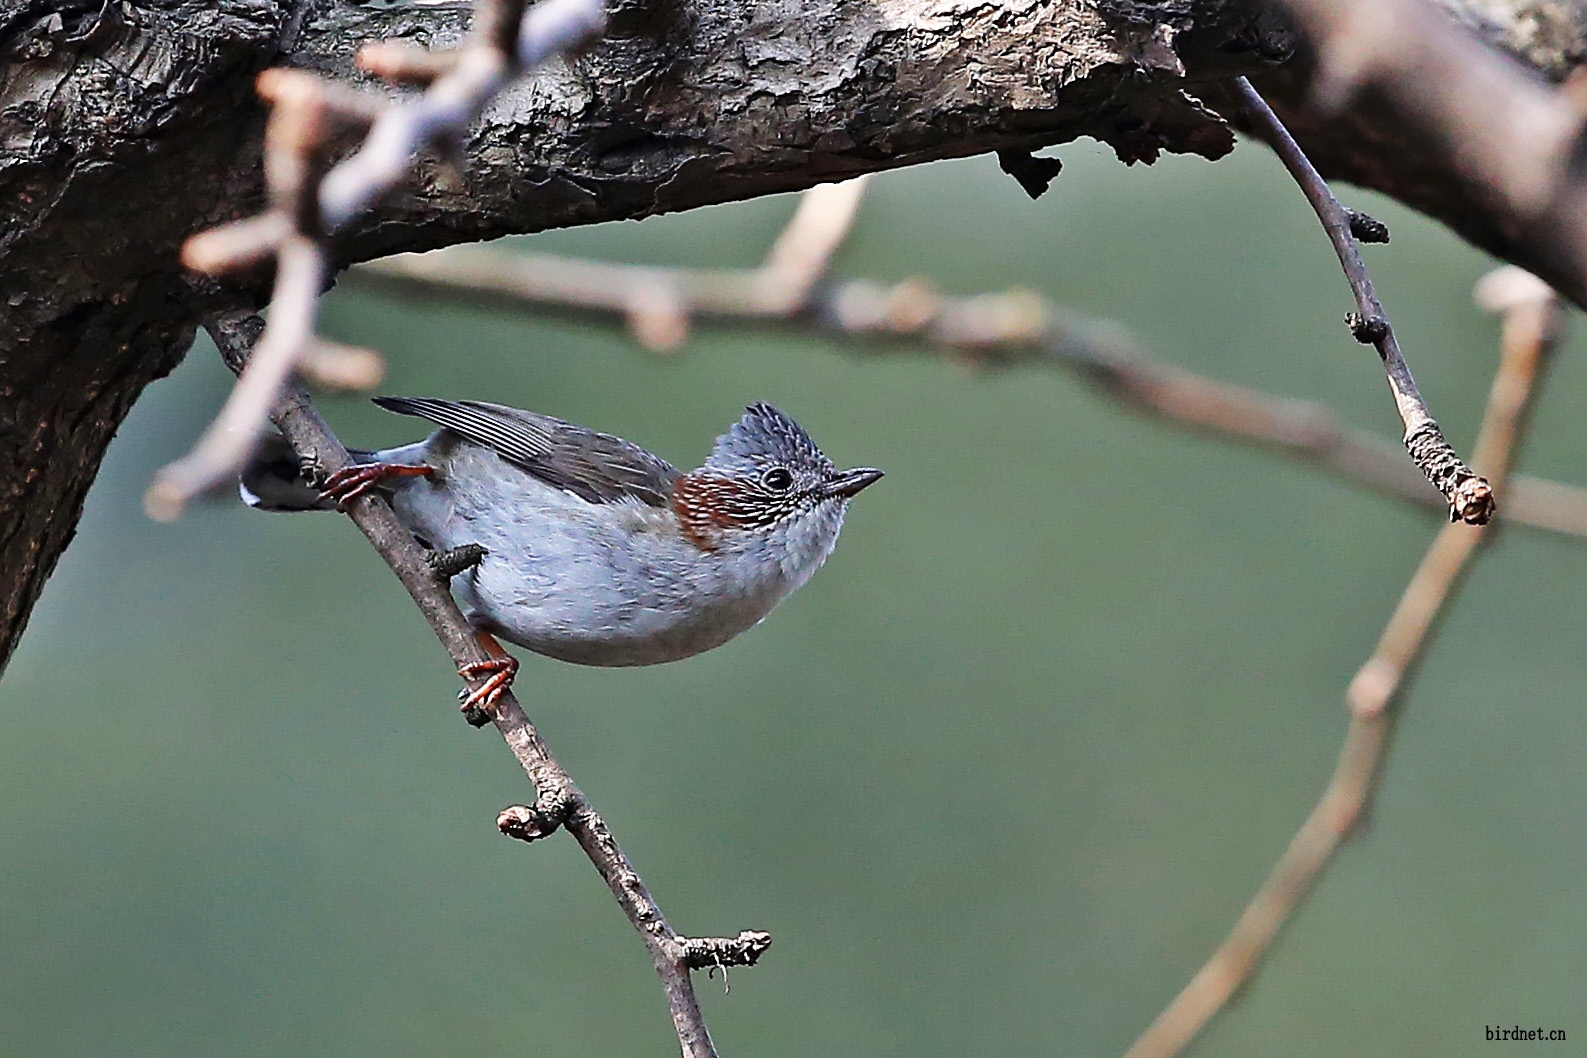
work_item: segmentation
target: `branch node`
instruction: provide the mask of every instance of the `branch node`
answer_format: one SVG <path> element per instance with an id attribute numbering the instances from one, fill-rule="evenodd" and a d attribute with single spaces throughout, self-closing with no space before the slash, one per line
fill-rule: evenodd
<path id="1" fill-rule="evenodd" d="M 549 836 L 558 830 L 568 817 L 570 804 L 564 798 L 547 798 L 548 804 L 543 807 L 538 800 L 534 806 L 517 805 L 511 806 L 499 813 L 496 824 L 501 834 L 527 843 Z"/>
<path id="2" fill-rule="evenodd" d="M 1488 524 L 1496 509 L 1493 489 L 1487 480 L 1470 469 L 1456 454 L 1443 435 L 1436 421 L 1427 418 L 1404 436 L 1404 444 L 1413 461 L 1433 485 L 1445 496 L 1450 508 L 1450 520 L 1476 526 Z"/>
<path id="3" fill-rule="evenodd" d="M 627 298 L 627 323 L 633 336 L 646 350 L 656 353 L 670 353 L 682 347 L 688 339 L 690 328 L 688 309 L 681 294 L 669 283 L 658 281 L 638 285 Z"/>
<path id="4" fill-rule="evenodd" d="M 442 551 L 432 551 L 426 557 L 427 564 L 442 581 L 448 581 L 454 576 L 478 565 L 489 552 L 485 547 L 476 543 L 467 543 Z"/>
<path id="5" fill-rule="evenodd" d="M 317 488 L 322 487 L 327 476 L 318 452 L 312 449 L 305 449 L 297 453 L 298 473 L 308 485 Z"/>
<path id="6" fill-rule="evenodd" d="M 1450 521 L 1476 526 L 1487 525 L 1497 508 L 1492 487 L 1486 479 L 1474 474 L 1469 478 L 1463 480 L 1456 486 L 1451 506 Z"/>
<path id="7" fill-rule="evenodd" d="M 1473 292 L 1473 300 L 1483 311 L 1496 315 L 1501 315 L 1524 305 L 1546 303 L 1556 297 L 1552 288 L 1542 280 L 1517 266 L 1503 265 L 1489 272 L 1478 281 Z"/>
<path id="8" fill-rule="evenodd" d="M 1390 232 L 1388 226 L 1365 212 L 1346 207 L 1346 213 L 1351 233 L 1361 243 L 1386 244 L 1390 242 Z"/>
<path id="9" fill-rule="evenodd" d="M 693 970 L 755 965 L 772 943 L 771 934 L 762 931 L 744 930 L 734 937 L 679 938 L 679 956 L 684 965 Z"/>
<path id="10" fill-rule="evenodd" d="M 1363 345 L 1374 345 L 1386 339 L 1390 332 L 1390 324 L 1386 317 L 1377 314 L 1365 315 L 1353 311 L 1345 314 L 1345 321 L 1354 339 Z"/>
<path id="11" fill-rule="evenodd" d="M 307 142 L 314 146 L 326 139 L 333 128 L 365 128 L 374 122 L 388 106 L 386 100 L 378 94 L 349 87 L 309 71 L 283 67 L 272 67 L 261 72 L 255 80 L 256 91 L 262 100 L 284 110 L 298 110 L 311 120 Z"/>
<path id="12" fill-rule="evenodd" d="M 921 332 L 937 318 L 941 308 L 941 299 L 931 284 L 922 278 L 912 278 L 901 281 L 887 291 L 884 314 L 887 329 L 895 334 L 904 335 Z"/>
<path id="13" fill-rule="evenodd" d="M 1346 701 L 1352 715 L 1363 720 L 1372 720 L 1383 714 L 1399 687 L 1404 674 L 1402 669 L 1383 657 L 1376 655 L 1363 665 L 1351 682 L 1346 693 Z"/>

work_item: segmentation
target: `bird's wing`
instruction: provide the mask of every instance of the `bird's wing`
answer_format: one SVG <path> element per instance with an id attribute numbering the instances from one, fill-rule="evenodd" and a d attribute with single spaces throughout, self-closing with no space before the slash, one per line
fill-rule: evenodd
<path id="1" fill-rule="evenodd" d="M 669 506 L 673 484 L 682 474 L 675 467 L 638 446 L 617 437 L 587 429 L 549 416 L 490 403 L 422 398 L 375 397 L 376 404 L 391 411 L 428 419 L 493 452 L 543 481 L 574 494 L 591 503 L 610 503 L 629 497 L 658 508 Z"/>

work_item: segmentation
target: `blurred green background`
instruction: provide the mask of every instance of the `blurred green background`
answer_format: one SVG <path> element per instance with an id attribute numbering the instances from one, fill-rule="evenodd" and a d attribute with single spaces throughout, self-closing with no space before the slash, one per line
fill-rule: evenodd
<path id="1" fill-rule="evenodd" d="M 504 401 L 613 431 L 691 466 L 747 401 L 767 398 L 795 415 L 838 463 L 885 467 L 889 477 L 857 503 L 830 564 L 765 624 L 713 653 L 657 669 L 593 671 L 526 655 L 518 691 L 551 744 L 609 821 L 678 928 L 700 934 L 764 928 L 776 939 L 762 966 L 699 984 L 715 1037 L 728 1055 L 909 1057 L 1119 1054 L 1220 941 L 1325 784 L 1345 725 L 1342 689 L 1366 655 L 1440 518 L 1326 479 L 1294 463 L 1131 417 L 1061 374 L 979 373 L 933 357 L 887 356 L 793 333 L 702 331 L 680 356 L 645 355 L 618 328 L 338 292 L 325 304 L 324 331 L 389 356 L 388 392 Z M 571 840 L 523 846 L 495 833 L 494 814 L 529 790 L 498 738 L 461 723 L 447 660 L 393 578 L 344 518 L 266 516 L 219 502 L 166 526 L 145 520 L 139 499 L 155 468 L 184 451 L 223 399 L 229 378 L 204 343 L 173 376 L 149 389 L 111 449 L 76 539 L 46 591 L 0 692 L 0 1051 L 23 1056 L 669 1055 L 677 1050 L 645 952 Z M 1411 694 L 1373 827 L 1344 852 L 1248 992 L 1192 1049 L 1200 1055 L 1477 1054 L 1487 1024 L 1555 1027 L 1585 1036 L 1587 749 L 1582 640 L 1587 544 L 1515 528 L 1481 559 Z M 1181 158 L 1127 170 L 1089 143 L 1061 150 L 1067 169 L 1037 204 L 984 157 L 877 179 L 836 273 L 892 280 L 921 273 L 952 293 L 1026 285 L 1084 312 L 1119 319 L 1162 359 L 1269 391 L 1325 400 L 1350 422 L 1398 435 L 1377 359 L 1346 336 L 1347 289 L 1316 222 L 1271 155 L 1249 143 L 1219 165 Z M 1495 356 L 1497 325 L 1470 307 L 1469 290 L 1490 263 L 1435 226 L 1375 197 L 1345 196 L 1392 223 L 1394 241 L 1368 258 L 1425 391 L 1455 443 L 1469 447 Z M 784 198 L 521 240 L 527 248 L 656 263 L 753 265 L 794 207 Z M 1587 371 L 1574 341 L 1554 371 L 1523 469 L 1580 481 Z M 370 446 L 418 437 L 415 425 L 349 397 L 324 401 L 345 439 Z"/>

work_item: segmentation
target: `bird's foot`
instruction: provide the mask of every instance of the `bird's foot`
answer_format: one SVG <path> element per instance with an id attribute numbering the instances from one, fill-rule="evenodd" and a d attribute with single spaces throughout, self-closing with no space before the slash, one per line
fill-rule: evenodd
<path id="1" fill-rule="evenodd" d="M 394 477 L 415 476 L 430 476 L 434 469 L 426 465 L 378 463 L 352 464 L 330 475 L 326 480 L 318 498 L 323 502 L 335 502 L 338 511 L 346 512 L 350 502 L 379 484 Z"/>
<path id="2" fill-rule="evenodd" d="M 468 681 L 486 677 L 483 683 L 471 690 L 466 687 L 459 693 L 461 708 L 469 722 L 475 726 L 481 726 L 488 721 L 497 701 L 512 683 L 519 668 L 520 662 L 509 654 L 461 666 L 458 671 L 460 677 Z"/>
<path id="3" fill-rule="evenodd" d="M 445 550 L 429 552 L 426 562 L 439 578 L 445 581 L 478 565 L 488 553 L 488 549 L 476 543 L 467 543 Z"/>

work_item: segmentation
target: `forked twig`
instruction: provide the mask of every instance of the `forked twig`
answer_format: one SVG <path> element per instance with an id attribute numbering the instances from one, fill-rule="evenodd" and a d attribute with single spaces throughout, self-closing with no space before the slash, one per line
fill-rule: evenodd
<path id="1" fill-rule="evenodd" d="M 758 268 L 691 272 L 667 268 L 616 266 L 621 272 L 606 271 L 604 266 L 575 259 L 555 259 L 562 270 L 535 269 L 526 281 L 551 302 L 622 314 L 636 340 L 652 351 L 671 351 L 687 341 L 692 320 L 702 314 L 702 304 L 714 305 L 717 314 L 756 319 L 787 319 L 806 309 L 852 226 L 870 178 L 867 174 L 844 182 L 816 186 L 802 193 L 797 209 Z M 482 270 L 470 273 L 468 281 L 479 288 L 504 281 L 489 270 L 522 258 L 487 251 L 476 258 L 441 255 L 403 255 L 398 266 L 378 261 L 364 269 L 369 274 L 386 274 L 389 269 L 426 268 L 425 262 L 444 261 L 443 269 L 456 264 L 466 270 L 476 259 Z M 520 284 L 526 280 L 523 268 L 513 267 L 510 275 Z"/>
<path id="2" fill-rule="evenodd" d="M 832 259 L 849 236 L 871 176 L 866 174 L 841 183 L 819 185 L 803 193 L 795 213 L 773 244 L 759 270 L 761 296 L 769 306 L 791 314 L 806 304 L 829 269 Z"/>
<path id="3" fill-rule="evenodd" d="M 318 296 L 327 278 L 329 237 L 395 188 L 407 173 L 417 151 L 430 144 L 446 147 L 460 139 L 482 108 L 514 74 L 599 37 L 605 24 L 604 0 L 545 0 L 526 10 L 526 0 L 478 0 L 473 28 L 461 49 L 431 55 L 381 43 L 360 54 L 364 68 L 398 82 L 430 84 L 417 98 L 394 100 L 349 88 L 304 71 L 271 69 L 259 76 L 259 93 L 273 105 L 266 132 L 265 164 L 270 203 L 266 213 L 196 235 L 183 249 L 187 266 L 214 274 L 238 270 L 275 256 L 278 263 L 268 328 L 258 352 L 215 421 L 188 455 L 161 470 L 144 501 L 150 515 L 165 521 L 177 517 L 188 500 L 235 475 L 254 446 L 283 387 L 313 349 Z M 369 130 L 356 153 L 332 167 L 329 154 L 334 136 L 350 129 Z"/>
<path id="4" fill-rule="evenodd" d="M 177 517 L 189 499 L 217 485 L 238 468 L 253 450 L 264 422 L 264 412 L 272 407 L 296 370 L 298 363 L 313 342 L 317 300 L 328 276 L 324 252 L 318 242 L 293 235 L 284 238 L 278 251 L 277 274 L 272 302 L 272 318 L 280 321 L 260 339 L 250 370 L 240 375 L 221 410 L 190 453 L 162 468 L 145 495 L 145 508 L 150 517 L 166 522 Z"/>
<path id="5" fill-rule="evenodd" d="M 1030 292 L 1014 291 L 961 298 L 941 296 L 918 278 L 887 286 L 864 281 L 831 281 L 812 285 L 803 301 L 759 295 L 766 270 L 698 270 L 627 265 L 543 255 L 526 255 L 479 247 L 457 247 L 428 254 L 395 256 L 351 269 L 342 284 L 428 297 L 630 320 L 641 290 L 665 290 L 669 343 L 682 340 L 695 323 L 763 323 L 804 328 L 855 342 L 889 341 L 892 349 L 944 354 L 985 366 L 1033 365 L 1067 370 L 1126 407 L 1176 425 L 1275 450 L 1332 475 L 1419 506 L 1447 511 L 1447 506 L 1393 442 L 1346 426 L 1321 404 L 1274 396 L 1172 367 L 1143 356 L 1116 325 L 1069 314 Z M 1587 536 L 1587 490 L 1533 478 L 1512 480 L 1502 519 L 1568 535 Z"/>
<path id="6" fill-rule="evenodd" d="M 1330 238 L 1356 300 L 1359 312 L 1347 318 L 1354 338 L 1377 349 L 1404 428 L 1404 443 L 1413 461 L 1448 502 L 1451 520 L 1482 526 L 1490 520 L 1495 507 L 1491 485 L 1461 461 L 1443 435 L 1416 384 L 1362 260 L 1352 229 L 1350 212 L 1343 208 L 1275 113 L 1244 77 L 1236 78 L 1235 87 L 1254 120 L 1263 127 L 1271 145 L 1306 196 Z"/>
<path id="7" fill-rule="evenodd" d="M 684 1058 L 717 1058 L 693 988 L 690 970 L 711 966 L 752 965 L 772 942 L 769 934 L 747 930 L 732 938 L 692 938 L 677 934 L 597 812 L 551 752 L 509 688 L 501 692 L 489 718 L 537 790 L 533 806 L 514 806 L 502 812 L 496 823 L 504 834 L 529 842 L 563 828 L 573 835 L 646 945 L 662 983 Z M 406 588 L 458 668 L 487 659 L 485 653 L 445 586 L 428 565 L 426 554 L 383 499 L 371 493 L 353 503 L 348 513 Z M 326 474 L 350 464 L 346 449 L 327 426 L 307 392 L 289 383 L 269 416 L 300 457 Z M 242 374 L 264 324 L 256 314 L 240 312 L 211 319 L 208 328 L 229 367 Z"/>
<path id="8" fill-rule="evenodd" d="M 1385 628 L 1376 649 L 1351 682 L 1346 696 L 1350 717 L 1342 750 L 1327 789 L 1223 944 L 1126 1053 L 1125 1058 L 1170 1058 L 1180 1052 L 1253 974 L 1264 955 L 1333 856 L 1368 810 L 1379 778 L 1396 716 L 1394 708 L 1460 581 L 1491 531 L 1456 523 L 1443 527 L 1433 541 Z M 1509 268 L 1502 272 L 1504 319 L 1500 359 L 1473 454 L 1478 465 L 1488 472 L 1496 490 L 1503 490 L 1548 361 L 1560 337 L 1561 317 L 1558 298 L 1534 278 Z"/>

